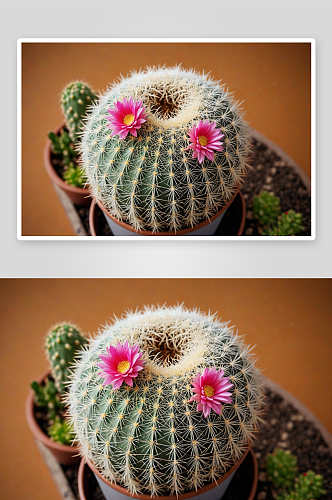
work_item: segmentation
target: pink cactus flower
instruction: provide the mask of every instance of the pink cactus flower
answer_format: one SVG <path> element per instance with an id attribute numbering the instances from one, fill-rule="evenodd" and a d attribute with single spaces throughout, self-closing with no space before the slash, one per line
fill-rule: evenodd
<path id="1" fill-rule="evenodd" d="M 216 123 L 207 121 L 200 121 L 197 126 L 193 125 L 193 128 L 188 131 L 189 136 L 191 143 L 186 149 L 193 149 L 193 158 L 198 158 L 200 165 L 203 161 L 205 156 L 210 160 L 213 161 L 214 157 L 214 150 L 219 151 L 223 150 L 222 143 L 219 139 L 225 136 L 221 133 L 221 129 L 216 128 Z"/>
<path id="2" fill-rule="evenodd" d="M 96 364 L 102 371 L 98 373 L 104 379 L 103 386 L 111 384 L 113 385 L 113 389 L 119 389 L 124 380 L 129 386 L 133 387 L 133 381 L 132 379 L 137 377 L 139 371 L 143 369 L 144 365 L 144 361 L 141 358 L 143 353 L 139 353 L 139 345 L 130 346 L 126 340 L 123 345 L 119 341 L 116 347 L 111 346 L 106 348 L 107 354 L 100 354 L 99 356 L 102 361 Z"/>
<path id="3" fill-rule="evenodd" d="M 142 101 L 135 102 L 131 96 L 128 102 L 124 97 L 122 102 L 118 101 L 113 105 L 116 107 L 107 109 L 111 116 L 106 117 L 109 122 L 108 126 L 112 131 L 111 136 L 118 135 L 120 139 L 124 139 L 130 131 L 133 136 L 137 137 L 137 130 L 141 128 L 142 124 L 146 121 L 147 116 L 146 115 L 145 109 L 142 105 Z"/>
<path id="4" fill-rule="evenodd" d="M 198 373 L 197 376 L 193 379 L 192 384 L 194 388 L 195 395 L 189 401 L 197 401 L 197 411 L 202 411 L 205 418 L 210 414 L 211 409 L 220 415 L 222 406 L 220 402 L 230 403 L 232 402 L 231 397 L 231 393 L 226 391 L 234 386 L 229 381 L 229 377 L 223 377 L 225 371 L 221 370 L 216 370 L 214 366 L 212 369 L 205 368 L 202 374 Z"/>

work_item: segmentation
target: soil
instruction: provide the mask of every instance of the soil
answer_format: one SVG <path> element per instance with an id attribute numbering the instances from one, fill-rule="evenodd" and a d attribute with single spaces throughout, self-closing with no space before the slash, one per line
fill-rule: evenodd
<path id="1" fill-rule="evenodd" d="M 316 427 L 280 396 L 269 390 L 266 390 L 265 423 L 261 427 L 253 444 L 253 449 L 257 458 L 259 474 L 258 479 L 258 485 L 255 500 L 276 500 L 277 493 L 273 485 L 266 477 L 266 458 L 268 454 L 273 452 L 275 448 L 281 448 L 290 451 L 297 459 L 299 474 L 312 470 L 317 474 L 323 475 L 326 494 L 320 497 L 320 500 L 332 500 L 332 453 Z M 232 481 L 223 500 L 246 500 L 250 490 L 250 477 L 246 477 L 245 467 L 241 466 Z M 105 500 L 92 473 L 89 482 L 89 500 Z M 77 476 L 77 469 L 62 466 L 75 495 L 78 497 Z"/>
<path id="2" fill-rule="evenodd" d="M 247 211 L 243 236 L 258 236 L 262 234 L 262 229 L 253 214 L 253 197 L 258 194 L 263 190 L 273 193 L 280 198 L 280 203 L 281 211 L 285 212 L 292 209 L 296 212 L 302 214 L 304 230 L 300 234 L 300 236 L 307 236 L 311 234 L 311 199 L 308 190 L 302 181 L 298 173 L 290 166 L 286 165 L 284 161 L 264 144 L 252 138 L 252 150 L 250 158 L 250 168 L 245 176 L 244 182 L 241 186 L 241 191 L 245 199 Z M 219 236 L 231 236 L 236 235 L 239 227 L 239 216 L 234 216 L 236 211 L 232 204 L 227 211 L 215 234 Z M 101 211 L 98 208 L 99 216 L 99 234 L 102 236 L 112 236 L 112 233 Z M 83 207 L 76 207 L 82 222 L 88 234 L 91 235 L 89 224 L 89 208 Z"/>

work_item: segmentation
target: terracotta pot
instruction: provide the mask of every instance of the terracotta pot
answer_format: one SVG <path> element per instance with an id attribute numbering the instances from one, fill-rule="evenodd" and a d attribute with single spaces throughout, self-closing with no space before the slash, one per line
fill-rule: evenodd
<path id="1" fill-rule="evenodd" d="M 200 223 L 192 228 L 183 229 L 176 232 L 165 231 L 159 232 L 154 232 L 147 230 L 136 230 L 130 225 L 117 219 L 109 213 L 101 201 L 95 200 L 101 210 L 103 211 L 107 221 L 115 237 L 116 236 L 210 236 L 214 234 L 218 227 L 226 211 L 236 197 L 239 189 L 237 189 L 230 201 L 211 218 Z"/>
<path id="2" fill-rule="evenodd" d="M 214 482 L 197 491 L 184 494 L 179 496 L 177 500 L 185 500 L 191 498 L 198 500 L 205 500 L 210 492 L 214 490 L 217 494 L 216 498 L 220 499 L 221 497 L 218 492 L 220 485 L 236 473 L 237 469 L 240 476 L 238 480 L 241 481 L 241 474 L 250 477 L 251 482 L 249 495 L 243 498 L 243 500 L 253 500 L 256 492 L 258 479 L 258 471 L 257 462 L 253 452 L 250 448 L 244 455 L 239 462 L 232 467 L 224 477 L 217 481 L 218 487 Z M 86 463 L 83 458 L 79 467 L 78 478 L 78 485 L 79 495 L 81 500 L 91 500 L 89 493 L 89 467 L 93 472 L 98 480 L 111 487 L 113 500 L 127 500 L 130 496 L 143 500 L 151 500 L 150 495 L 145 494 L 131 495 L 126 489 L 119 486 L 104 479 L 98 471 L 94 467 L 91 462 Z M 163 500 L 175 500 L 177 496 L 159 496 L 158 499 Z"/>
<path id="3" fill-rule="evenodd" d="M 234 199 L 230 208 L 229 209 L 239 221 L 239 226 L 236 235 L 238 236 L 242 235 L 244 227 L 246 216 L 246 210 L 245 201 L 241 192 L 238 191 L 237 195 Z M 94 199 L 90 206 L 89 217 L 89 221 L 90 231 L 92 236 L 103 236 L 100 231 L 98 218 L 101 211 L 95 200 Z M 224 235 L 222 233 L 225 225 L 224 220 L 228 218 L 226 214 L 225 219 L 221 221 L 214 235 L 219 235 L 220 230 L 221 231 L 220 235 Z"/>
<path id="4" fill-rule="evenodd" d="M 64 465 L 68 465 L 74 467 L 78 467 L 81 457 L 76 455 L 80 454 L 78 447 L 66 445 L 52 441 L 41 429 L 36 419 L 35 414 L 37 407 L 34 402 L 34 391 L 30 389 L 26 402 L 26 416 L 28 424 L 35 438 L 43 443 L 52 453 L 59 462 Z M 50 371 L 48 371 L 38 378 L 37 381 L 40 385 L 50 374 Z"/>
<path id="5" fill-rule="evenodd" d="M 44 162 L 46 170 L 52 182 L 59 186 L 66 194 L 71 200 L 74 204 L 84 206 L 88 206 L 91 202 L 91 197 L 90 190 L 86 188 L 81 188 L 69 185 L 60 177 L 54 168 L 51 161 L 51 141 L 52 140 L 48 139 L 44 151 Z M 60 131 L 66 124 L 60 124 L 53 132 L 57 135 Z"/>

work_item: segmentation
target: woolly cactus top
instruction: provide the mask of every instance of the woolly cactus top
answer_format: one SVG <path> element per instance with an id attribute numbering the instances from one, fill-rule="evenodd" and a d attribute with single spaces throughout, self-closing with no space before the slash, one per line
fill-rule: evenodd
<path id="1" fill-rule="evenodd" d="M 130 224 L 136 229 L 145 229 L 155 231 L 174 231 L 193 226 L 217 213 L 231 198 L 246 169 L 246 156 L 248 152 L 248 131 L 237 104 L 225 88 L 206 75 L 197 73 L 192 70 L 186 71 L 179 67 L 169 68 L 148 68 L 144 71 L 136 72 L 109 87 L 94 105 L 84 127 L 81 147 L 82 163 L 94 196 L 99 199 L 113 216 Z M 108 109 L 113 108 L 117 102 L 132 98 L 142 102 L 147 116 L 146 121 L 138 131 L 138 138 L 129 134 L 123 139 L 111 135 L 107 119 Z M 215 124 L 223 135 L 223 151 L 216 151 L 212 160 L 205 158 L 201 164 L 187 148 L 190 144 L 188 131 L 204 119 Z"/>
<path id="2" fill-rule="evenodd" d="M 200 488 L 206 483 L 218 479 L 241 457 L 251 440 L 257 424 L 262 400 L 260 380 L 250 355 L 250 350 L 226 323 L 221 323 L 213 316 L 203 314 L 196 310 L 191 311 L 179 306 L 174 308 L 146 308 L 142 311 L 132 313 L 104 328 L 77 360 L 68 397 L 69 410 L 83 455 L 92 461 L 105 478 L 123 485 L 132 493 L 147 492 L 152 495 L 167 494 L 178 494 Z M 103 386 L 103 379 L 100 374 L 100 354 L 106 354 L 106 348 L 127 341 L 131 345 L 139 344 L 144 361 L 144 367 L 133 380 L 133 387 L 123 383 L 119 389 L 113 390 L 111 385 Z M 223 403 L 221 414 L 212 412 L 205 418 L 202 412 L 197 410 L 197 403 L 189 401 L 193 395 L 192 379 L 200 370 L 214 367 L 223 371 L 233 385 L 231 403 Z"/>

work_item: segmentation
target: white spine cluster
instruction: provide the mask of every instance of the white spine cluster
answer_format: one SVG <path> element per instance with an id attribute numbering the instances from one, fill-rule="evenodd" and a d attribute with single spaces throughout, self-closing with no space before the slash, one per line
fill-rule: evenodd
<path id="1" fill-rule="evenodd" d="M 68 401 L 70 414 L 83 455 L 92 461 L 105 478 L 124 486 L 132 493 L 149 493 L 153 496 L 162 494 L 176 495 L 202 487 L 206 483 L 218 479 L 241 457 L 252 437 L 260 418 L 262 395 L 260 378 L 250 354 L 250 347 L 245 347 L 241 339 L 227 323 L 220 323 L 215 316 L 205 315 L 196 310 L 191 311 L 179 306 L 174 308 L 146 308 L 142 311 L 128 314 L 125 318 L 105 327 L 80 356 L 73 372 Z M 134 381 L 133 389 L 124 383 L 119 390 L 112 390 L 111 386 L 103 387 L 98 367 L 99 353 L 106 353 L 106 347 L 126 340 L 130 343 L 139 343 L 145 362 L 145 368 Z M 221 416 L 213 412 L 206 418 L 196 410 L 196 403 L 188 402 L 193 394 L 191 383 L 193 376 L 206 367 L 214 367 L 224 371 L 234 385 L 232 392 L 232 404 L 223 404 Z M 159 341 L 163 356 L 156 356 L 156 346 Z M 179 354 L 174 358 L 166 356 L 171 352 Z"/>
<path id="2" fill-rule="evenodd" d="M 94 196 L 101 201 L 113 216 L 130 224 L 136 229 L 145 229 L 155 231 L 176 231 L 196 224 L 213 216 L 230 200 L 242 178 L 247 167 L 248 143 L 248 131 L 239 107 L 225 87 L 206 75 L 184 70 L 180 67 L 170 68 L 148 68 L 144 71 L 136 72 L 109 87 L 92 108 L 82 133 L 81 153 L 82 163 Z M 148 116 L 147 121 L 139 131 L 138 139 L 128 134 L 125 139 L 119 141 L 118 136 L 111 137 L 111 132 L 107 125 L 108 109 L 113 107 L 114 103 L 130 97 L 137 101 L 142 100 Z M 195 124 L 206 119 L 217 124 L 223 134 L 223 151 L 215 153 L 213 162 L 207 159 L 201 164 L 192 157 L 192 150 L 186 150 L 189 144 L 188 131 Z"/>

